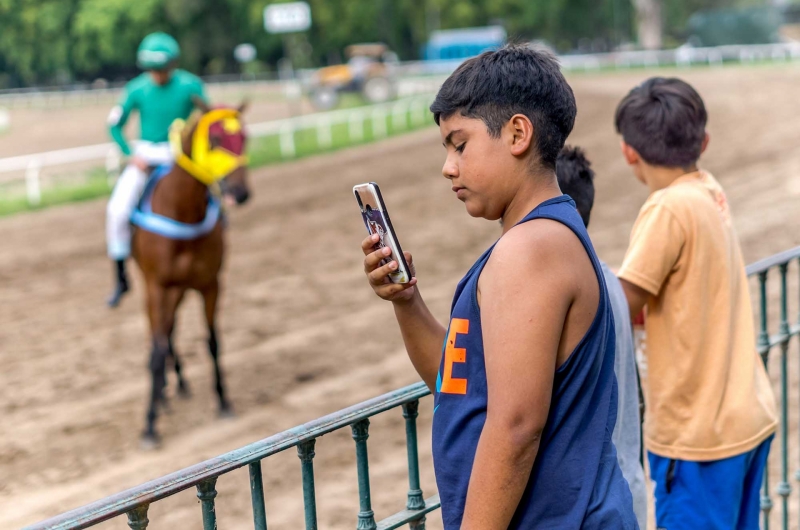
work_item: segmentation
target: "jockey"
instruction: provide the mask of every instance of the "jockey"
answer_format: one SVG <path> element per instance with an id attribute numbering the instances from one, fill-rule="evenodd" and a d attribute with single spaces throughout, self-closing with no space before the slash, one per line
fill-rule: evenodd
<path id="1" fill-rule="evenodd" d="M 188 118 L 194 107 L 193 98 L 197 97 L 206 100 L 202 81 L 195 75 L 180 69 L 176 69 L 176 62 L 180 55 L 179 45 L 173 37 L 161 32 L 150 34 L 143 39 L 137 51 L 137 64 L 144 72 L 126 85 L 119 104 L 112 109 L 108 117 L 108 123 L 110 134 L 124 155 L 130 157 L 128 164 L 120 176 L 107 206 L 106 234 L 108 256 L 113 260 L 116 279 L 116 286 L 108 302 L 109 307 L 116 307 L 129 288 L 125 270 L 125 259 L 130 255 L 131 239 L 130 216 L 144 188 L 148 169 L 172 162 L 172 156 L 168 140 L 168 129 L 174 120 Z M 123 135 L 123 128 L 133 110 L 138 110 L 141 123 L 141 141 L 132 149 Z"/>

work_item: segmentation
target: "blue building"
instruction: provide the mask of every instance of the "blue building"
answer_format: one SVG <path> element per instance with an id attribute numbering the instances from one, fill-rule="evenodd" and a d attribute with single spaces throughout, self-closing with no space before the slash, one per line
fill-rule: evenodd
<path id="1" fill-rule="evenodd" d="M 428 42 L 425 46 L 423 56 L 425 60 L 451 60 L 464 59 L 475 56 L 485 51 L 499 48 L 505 44 L 507 36 L 505 29 L 501 26 L 487 26 L 483 27 L 433 31 Z"/>

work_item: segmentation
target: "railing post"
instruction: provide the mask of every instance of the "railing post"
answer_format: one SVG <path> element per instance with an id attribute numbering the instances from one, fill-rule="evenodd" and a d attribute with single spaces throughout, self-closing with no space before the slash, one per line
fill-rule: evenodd
<path id="1" fill-rule="evenodd" d="M 394 131 L 403 130 L 407 128 L 407 122 L 408 108 L 406 102 L 401 101 L 394 104 L 392 111 L 392 128 Z"/>
<path id="2" fill-rule="evenodd" d="M 264 500 L 261 461 L 249 463 L 250 488 L 251 492 L 251 499 L 253 511 L 254 525 L 254 530 L 267 530 L 267 526 Z"/>
<path id="3" fill-rule="evenodd" d="M 350 141 L 359 142 L 363 141 L 363 114 L 359 111 L 354 111 L 349 114 L 348 125 L 348 133 Z"/>
<path id="4" fill-rule="evenodd" d="M 411 119 L 412 127 L 420 126 L 424 120 L 424 116 L 423 116 L 425 109 L 423 101 L 419 99 L 415 99 L 412 103 L 410 107 Z"/>
<path id="5" fill-rule="evenodd" d="M 757 348 L 766 369 L 768 369 L 768 359 L 770 347 L 769 343 L 767 303 L 766 285 L 767 281 L 767 271 L 763 271 L 758 274 L 760 299 L 760 331 L 757 340 Z M 769 494 L 769 465 L 765 466 L 760 504 L 763 520 L 762 530 L 769 530 L 769 515 L 773 505 L 772 501 Z"/>
<path id="6" fill-rule="evenodd" d="M 416 419 L 418 416 L 419 401 L 416 400 L 403 405 L 403 415 L 405 419 L 407 450 L 409 478 L 409 485 L 408 498 L 406 508 L 410 510 L 419 510 L 425 508 L 425 503 L 420 485 L 419 473 L 418 450 Z M 409 525 L 412 530 L 425 530 L 426 519 L 424 515 L 420 518 Z"/>
<path id="7" fill-rule="evenodd" d="M 781 354 L 781 481 L 778 485 L 776 491 L 782 498 L 782 515 L 783 529 L 788 530 L 789 526 L 788 498 L 791 494 L 792 488 L 788 481 L 788 394 L 789 390 L 788 383 L 788 351 L 790 336 L 790 330 L 788 322 L 787 291 L 787 278 L 788 262 L 779 266 L 781 281 L 781 306 L 779 330 Z"/>
<path id="8" fill-rule="evenodd" d="M 386 116 L 384 108 L 381 105 L 373 110 L 372 115 L 372 128 L 373 138 L 377 139 L 385 137 L 387 135 L 386 120 Z"/>
<path id="9" fill-rule="evenodd" d="M 128 512 L 127 511 L 128 525 L 131 530 L 145 530 L 149 523 L 147 515 L 149 504 L 145 504 L 137 507 Z"/>
<path id="10" fill-rule="evenodd" d="M 800 468 L 799 466 L 795 473 L 795 480 L 800 482 Z M 798 316 L 797 325 L 800 326 L 800 309 L 798 312 Z M 798 265 L 799 265 L 798 269 L 800 272 L 800 260 L 798 260 Z"/>
<path id="11" fill-rule="evenodd" d="M 199 483 L 196 487 L 197 489 L 197 496 L 201 503 L 203 526 L 204 530 L 216 530 L 217 526 L 214 500 L 217 495 L 215 487 L 217 478 L 215 477 Z"/>
<path id="12" fill-rule="evenodd" d="M 27 199 L 30 206 L 38 206 L 41 202 L 41 198 L 40 181 L 39 177 L 40 173 L 41 165 L 38 159 L 33 159 L 28 166 L 25 175 Z"/>
<path id="13" fill-rule="evenodd" d="M 300 443 L 297 447 L 298 455 L 301 461 L 305 518 L 305 524 L 306 530 L 317 530 L 317 523 L 315 493 L 313 465 L 313 459 L 315 455 L 315 439 Z"/>
<path id="14" fill-rule="evenodd" d="M 316 129 L 317 127 L 317 137 L 318 147 L 321 149 L 326 149 L 331 147 L 332 143 L 332 136 L 331 123 L 329 117 L 323 116 L 317 120 Z"/>
<path id="15" fill-rule="evenodd" d="M 296 156 L 295 155 L 294 127 L 290 124 L 285 124 L 280 130 L 279 136 L 280 146 L 280 153 L 282 158 L 288 158 Z"/>
<path id="16" fill-rule="evenodd" d="M 364 419 L 352 425 L 352 436 L 355 441 L 356 445 L 357 466 L 360 508 L 358 519 L 357 530 L 375 530 L 377 527 L 374 518 L 374 513 L 371 508 L 371 500 L 369 476 L 369 468 L 367 446 L 367 441 L 369 434 L 369 419 Z"/>

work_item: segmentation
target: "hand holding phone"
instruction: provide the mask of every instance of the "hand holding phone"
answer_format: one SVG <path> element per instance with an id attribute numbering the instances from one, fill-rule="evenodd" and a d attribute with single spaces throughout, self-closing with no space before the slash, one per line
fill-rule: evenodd
<path id="1" fill-rule="evenodd" d="M 413 295 L 413 290 L 400 294 L 416 283 L 413 268 L 408 264 L 412 261 L 410 254 L 403 253 L 378 187 L 376 183 L 366 183 L 354 186 L 353 191 L 362 214 L 362 218 L 369 235 L 362 243 L 362 249 L 365 254 L 365 270 L 373 288 L 381 298 L 396 301 Z"/>

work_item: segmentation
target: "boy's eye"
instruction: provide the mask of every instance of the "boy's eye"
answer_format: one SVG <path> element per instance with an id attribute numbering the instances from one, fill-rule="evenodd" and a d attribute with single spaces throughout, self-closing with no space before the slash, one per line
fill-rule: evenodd
<path id="1" fill-rule="evenodd" d="M 465 142 L 460 145 L 456 147 L 456 151 L 460 153 L 463 153 L 466 143 L 467 142 Z"/>

